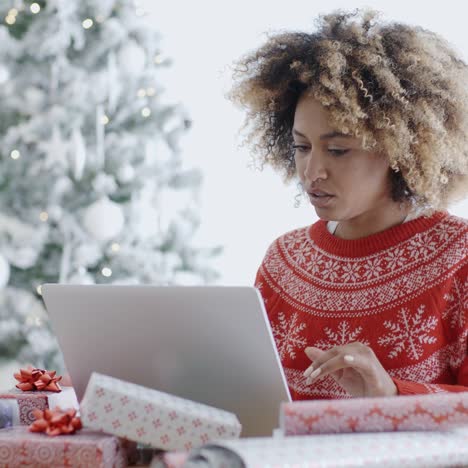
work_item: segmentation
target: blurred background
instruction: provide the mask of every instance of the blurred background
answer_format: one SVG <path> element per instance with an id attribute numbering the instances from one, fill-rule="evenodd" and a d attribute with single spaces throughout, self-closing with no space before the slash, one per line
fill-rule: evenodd
<path id="1" fill-rule="evenodd" d="M 304 199 L 295 207 L 298 188 L 294 183 L 287 186 L 273 170 L 255 168 L 238 132 L 245 116 L 224 97 L 231 85 L 231 63 L 264 42 L 268 34 L 288 30 L 311 30 L 316 15 L 338 8 L 350 8 L 349 2 L 332 0 L 311 2 L 295 0 L 286 3 L 261 0 L 232 2 L 124 0 L 1 0 L 0 59 L 0 153 L 2 164 L 0 175 L 0 386 L 10 385 L 12 370 L 25 363 L 62 370 L 63 362 L 41 301 L 41 285 L 46 282 L 135 284 L 139 283 L 251 285 L 269 243 L 285 232 L 317 221 L 313 207 Z M 369 6 L 381 11 L 385 19 L 418 24 L 443 35 L 467 60 L 465 17 L 458 2 L 446 1 L 442 12 L 440 5 L 417 2 L 354 2 L 352 7 Z M 457 215 L 468 218 L 468 200 L 449 209 Z"/>

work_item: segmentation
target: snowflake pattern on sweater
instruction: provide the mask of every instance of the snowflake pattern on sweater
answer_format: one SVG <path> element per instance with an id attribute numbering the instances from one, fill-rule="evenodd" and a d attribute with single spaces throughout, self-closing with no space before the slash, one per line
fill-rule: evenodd
<path id="1" fill-rule="evenodd" d="M 329 376 L 310 385 L 306 384 L 303 372 L 311 364 L 304 352 L 306 346 L 315 346 L 324 350 L 356 341 L 370 346 L 396 384 L 400 394 L 411 394 L 447 391 L 468 391 L 468 361 L 467 354 L 468 332 L 467 253 L 468 221 L 439 210 L 430 216 L 422 216 L 382 232 L 358 240 L 343 240 L 329 233 L 325 222 L 320 220 L 310 226 L 291 231 L 281 236 L 271 244 L 257 273 L 255 284 L 263 297 L 273 333 L 293 399 L 330 398 L 350 398 L 348 394 Z"/>

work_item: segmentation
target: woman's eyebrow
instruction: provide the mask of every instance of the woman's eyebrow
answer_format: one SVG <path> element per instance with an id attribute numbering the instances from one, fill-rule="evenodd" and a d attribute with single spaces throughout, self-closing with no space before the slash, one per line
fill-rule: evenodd
<path id="1" fill-rule="evenodd" d="M 351 138 L 351 136 L 335 131 L 324 134 L 322 134 L 319 138 L 320 140 L 329 139 L 337 137 Z M 293 128 L 292 133 L 303 137 L 306 138 L 306 136 L 297 130 Z"/>

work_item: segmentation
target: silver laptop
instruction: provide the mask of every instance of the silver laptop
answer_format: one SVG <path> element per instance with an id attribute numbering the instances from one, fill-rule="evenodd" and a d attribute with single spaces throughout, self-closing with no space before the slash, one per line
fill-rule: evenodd
<path id="1" fill-rule="evenodd" d="M 94 371 L 203 403 L 235 413 L 243 426 L 242 436 L 271 436 L 278 423 L 280 401 L 290 401 L 290 395 L 261 297 L 256 288 L 249 287 L 213 286 L 139 286 L 46 284 L 41 288 L 53 329 L 57 337 L 79 401 L 83 395 L 90 375 Z"/>

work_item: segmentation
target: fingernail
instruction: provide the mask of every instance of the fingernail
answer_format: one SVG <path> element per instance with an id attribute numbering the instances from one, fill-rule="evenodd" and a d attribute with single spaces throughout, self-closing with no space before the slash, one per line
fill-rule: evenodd
<path id="1" fill-rule="evenodd" d="M 310 374 L 308 380 L 313 381 L 321 372 L 321 368 L 319 368 L 317 369 Z"/>
<path id="2" fill-rule="evenodd" d="M 305 376 L 303 377 L 309 377 L 309 375 L 313 372 L 314 368 L 313 364 L 312 366 L 309 366 L 305 371 L 303 375 Z"/>
<path id="3" fill-rule="evenodd" d="M 351 355 L 345 355 L 343 359 L 344 359 L 344 361 L 348 362 L 352 362 L 356 359 Z"/>

